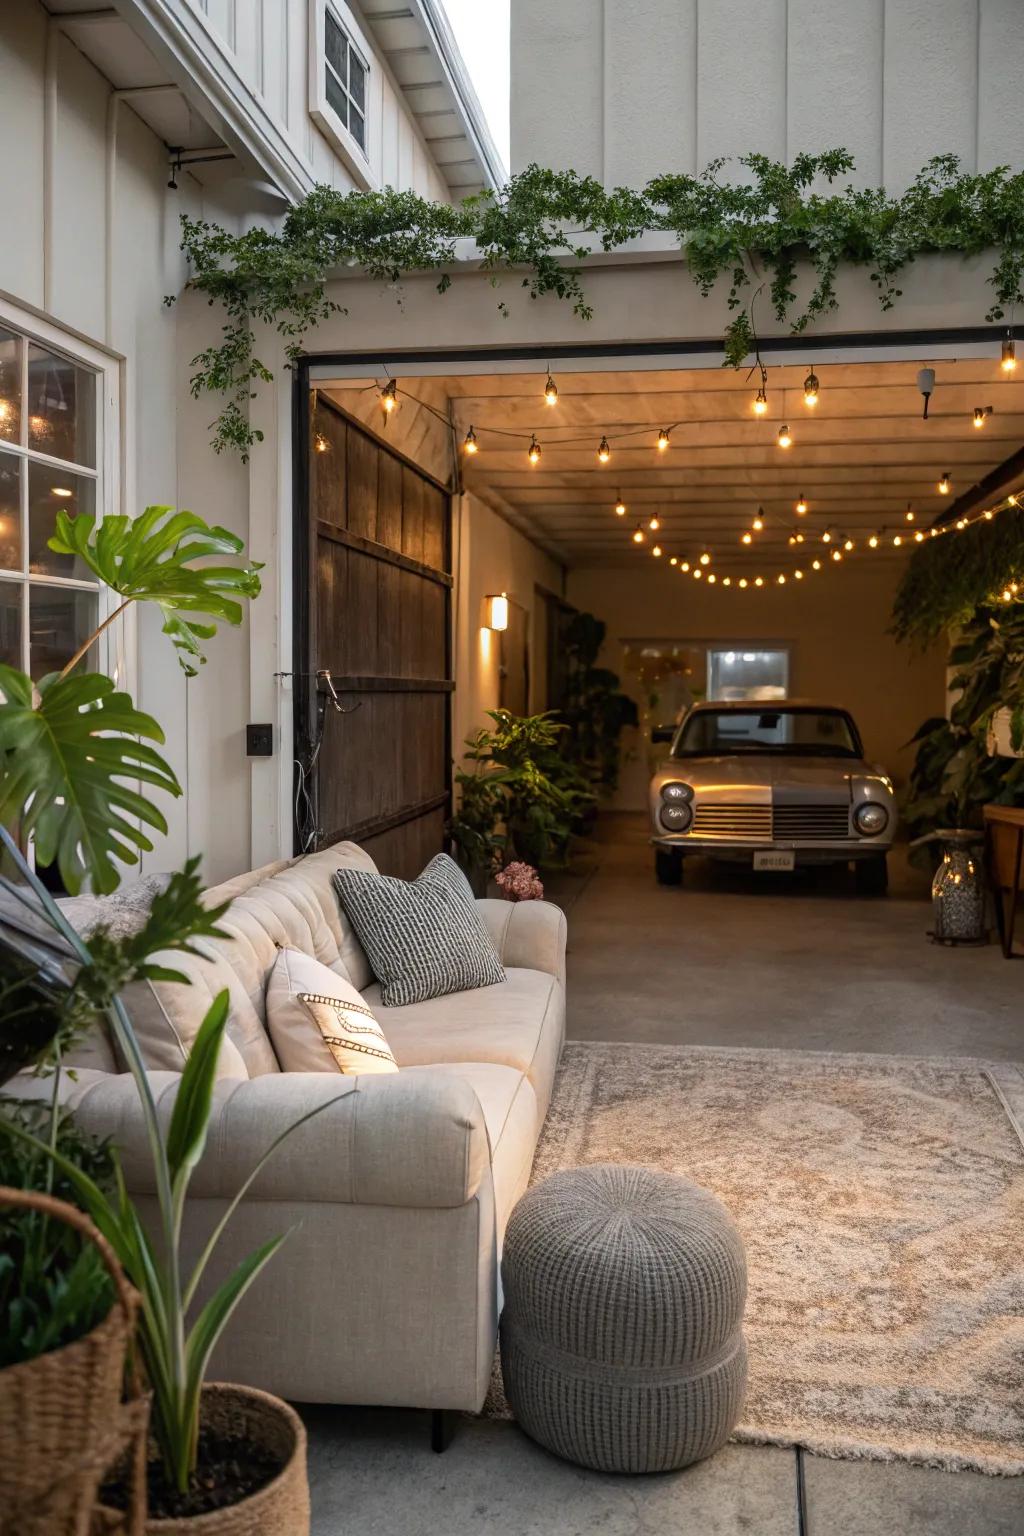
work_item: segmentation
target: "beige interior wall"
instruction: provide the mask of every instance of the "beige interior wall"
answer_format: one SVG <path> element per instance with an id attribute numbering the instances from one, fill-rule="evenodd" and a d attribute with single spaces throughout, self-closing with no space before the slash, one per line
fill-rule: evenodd
<path id="1" fill-rule="evenodd" d="M 791 648 L 790 695 L 847 706 L 859 725 L 868 757 L 882 764 L 900 784 L 905 780 L 914 755 L 907 742 L 927 716 L 945 713 L 945 650 L 941 647 L 919 654 L 900 644 L 887 632 L 899 566 L 868 563 L 867 558 L 805 582 L 798 592 L 793 585 L 756 592 L 711 588 L 669 568 L 657 567 L 649 560 L 630 569 L 578 569 L 569 572 L 567 596 L 575 606 L 595 612 L 608 626 L 605 662 L 622 672 L 622 641 L 640 639 L 712 640 L 729 643 L 783 642 Z M 617 803 L 626 808 L 642 808 L 647 779 L 646 753 L 638 732 L 629 732 Z"/>
<path id="2" fill-rule="evenodd" d="M 453 704 L 452 740 L 455 762 L 460 760 L 464 739 L 486 723 L 485 712 L 499 706 L 499 636 L 481 626 L 483 597 L 503 591 L 529 613 L 530 710 L 546 708 L 546 612 L 535 591 L 538 584 L 553 592 L 561 591 L 562 567 L 477 498 L 468 493 L 457 499 L 454 510 L 456 588 L 454 604 L 456 689 Z"/>

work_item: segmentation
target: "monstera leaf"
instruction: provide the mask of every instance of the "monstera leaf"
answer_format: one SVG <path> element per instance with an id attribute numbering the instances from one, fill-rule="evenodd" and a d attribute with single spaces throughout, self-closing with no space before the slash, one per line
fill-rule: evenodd
<path id="1" fill-rule="evenodd" d="M 137 710 L 127 694 L 116 691 L 112 680 L 96 674 L 44 677 L 35 692 L 30 677 L 0 664 L 0 823 L 20 822 L 22 834 L 34 834 L 39 863 L 56 862 L 68 892 L 77 893 L 87 873 L 97 893 L 114 891 L 120 878 L 113 859 L 131 864 L 138 863 L 138 848 L 148 852 L 154 846 L 138 822 L 166 833 L 166 819 L 132 784 L 142 781 L 177 797 L 182 791 L 170 766 L 144 739 L 163 743 L 163 732 L 153 718 Z"/>
<path id="2" fill-rule="evenodd" d="M 148 601 L 156 603 L 165 615 L 163 629 L 177 647 L 182 667 L 190 677 L 205 660 L 200 643 L 214 636 L 218 622 L 238 626 L 243 614 L 242 599 L 253 599 L 260 593 L 259 564 L 232 565 L 201 563 L 223 555 L 238 555 L 244 546 L 241 539 L 224 529 L 209 525 L 192 513 L 155 504 L 135 518 L 118 515 L 105 517 L 98 527 L 94 515 L 58 513 L 56 531 L 48 546 L 56 552 L 76 556 L 104 583 L 127 602 Z"/>

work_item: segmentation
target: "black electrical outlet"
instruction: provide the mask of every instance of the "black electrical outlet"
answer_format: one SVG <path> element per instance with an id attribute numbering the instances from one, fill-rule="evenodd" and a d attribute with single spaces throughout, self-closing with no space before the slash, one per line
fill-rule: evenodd
<path id="1" fill-rule="evenodd" d="M 246 747 L 247 755 L 251 757 L 268 757 L 273 755 L 273 726 L 269 723 L 250 724 L 246 725 Z"/>

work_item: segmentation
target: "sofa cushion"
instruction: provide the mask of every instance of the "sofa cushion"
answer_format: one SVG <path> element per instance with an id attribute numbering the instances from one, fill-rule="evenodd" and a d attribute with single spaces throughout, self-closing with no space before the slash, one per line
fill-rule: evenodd
<path id="1" fill-rule="evenodd" d="M 537 1098 L 541 1119 L 546 1114 L 553 1077 L 564 1039 L 564 993 L 556 978 L 538 971 L 508 967 L 504 983 L 458 993 L 404 1007 L 385 1007 L 378 984 L 367 988 L 362 995 L 380 1022 L 400 1068 L 471 1060 L 513 1067 L 529 1077 Z"/>
<path id="2" fill-rule="evenodd" d="M 359 936 L 389 1006 L 401 1006 L 504 981 L 504 971 L 489 935 L 476 910 L 473 894 L 464 875 L 446 854 L 437 854 L 413 882 L 350 868 L 339 868 L 334 881 L 343 906 Z"/>
<path id="3" fill-rule="evenodd" d="M 267 985 L 266 1001 L 268 1030 L 280 1067 L 284 1072 L 336 1072 L 351 1075 L 399 1070 L 379 1024 L 357 990 L 318 961 L 294 949 L 281 949 Z"/>

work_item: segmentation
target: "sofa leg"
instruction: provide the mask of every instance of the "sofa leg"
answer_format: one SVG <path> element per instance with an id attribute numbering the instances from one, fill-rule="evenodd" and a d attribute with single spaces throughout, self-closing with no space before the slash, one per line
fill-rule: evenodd
<path id="1" fill-rule="evenodd" d="M 452 1410 L 433 1410 L 431 1414 L 431 1446 L 433 1451 L 438 1454 L 443 1453 L 449 1446 L 454 1436 L 456 1421 L 456 1413 Z"/>

